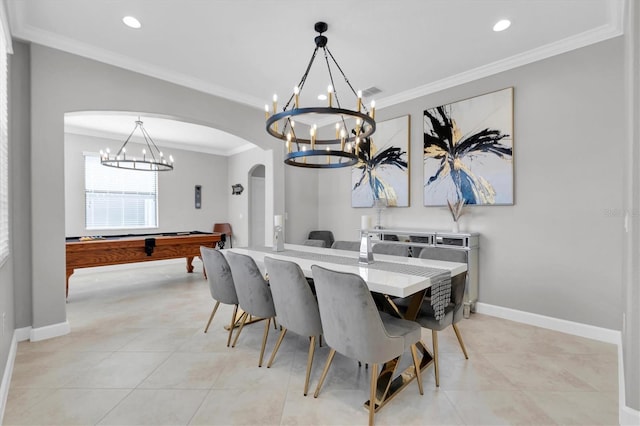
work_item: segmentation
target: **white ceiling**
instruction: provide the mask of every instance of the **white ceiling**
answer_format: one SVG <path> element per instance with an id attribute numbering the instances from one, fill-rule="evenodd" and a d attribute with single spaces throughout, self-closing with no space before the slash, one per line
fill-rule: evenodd
<path id="1" fill-rule="evenodd" d="M 74 53 L 250 105 L 262 109 L 275 92 L 285 102 L 303 74 L 314 47 L 314 23 L 321 20 L 328 23 L 328 47 L 356 90 L 377 87 L 382 91 L 374 97 L 378 108 L 388 106 L 622 34 L 623 0 L 200 0 L 7 0 L 12 37 Z M 324 91 L 329 81 L 323 57 L 318 57 L 302 93 L 301 104 L 311 106 L 319 92 Z M 89 115 L 75 117 L 75 129 L 99 126 L 108 132 L 111 123 L 128 128 L 126 135 L 133 129 L 133 117 L 104 116 L 88 120 Z M 238 138 L 217 131 L 194 142 L 211 148 L 221 141 L 237 149 Z M 349 91 L 339 86 L 342 79 L 334 68 L 334 78 L 343 106 L 353 107 Z M 148 118 L 142 118 L 153 139 L 164 140 L 165 128 L 154 128 Z M 133 15 L 142 22 L 139 31 L 125 27 L 121 20 L 124 15 Z M 513 26 L 501 33 L 492 32 L 492 25 L 501 18 L 510 18 Z M 188 130 L 182 127 L 176 142 L 186 143 Z M 227 146 L 213 149 L 230 154 L 233 150 Z"/>

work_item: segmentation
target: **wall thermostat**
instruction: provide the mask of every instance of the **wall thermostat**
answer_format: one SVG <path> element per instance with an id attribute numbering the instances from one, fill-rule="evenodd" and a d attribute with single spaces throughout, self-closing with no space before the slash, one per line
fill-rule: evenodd
<path id="1" fill-rule="evenodd" d="M 201 185 L 195 185 L 195 207 L 196 209 L 200 209 L 201 207 Z"/>

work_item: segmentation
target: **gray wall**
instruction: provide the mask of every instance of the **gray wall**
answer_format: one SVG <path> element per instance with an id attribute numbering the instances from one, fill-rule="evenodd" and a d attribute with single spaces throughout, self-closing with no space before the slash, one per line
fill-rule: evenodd
<path id="1" fill-rule="evenodd" d="M 174 149 L 163 149 L 172 154 L 176 161 L 173 172 L 158 172 L 158 191 L 159 223 L 158 232 L 193 231 L 211 231 L 214 222 L 228 222 L 228 212 L 226 200 L 228 193 L 226 184 L 227 176 L 227 157 Z M 73 134 L 65 134 L 65 212 L 66 236 L 122 234 L 123 230 L 107 231 L 85 230 L 84 166 L 84 153 L 89 152 L 98 153 L 100 149 L 117 144 L 113 140 Z M 194 209 L 194 185 L 202 185 L 202 209 Z M 156 231 L 147 229 L 129 229 L 123 233 L 147 233 Z M 133 143 L 129 152 L 141 151 L 142 147 L 136 149 Z M 157 139 L 159 135 L 153 134 L 153 129 L 146 129 Z"/>
<path id="2" fill-rule="evenodd" d="M 380 121 L 407 114 L 411 114 L 411 207 L 385 210 L 382 222 L 387 227 L 451 230 L 451 219 L 447 208 L 423 207 L 422 182 L 423 109 L 514 86 L 514 140 L 515 206 L 469 207 L 461 220 L 461 229 L 480 233 L 480 302 L 616 330 L 621 330 L 621 285 L 623 181 L 622 153 L 626 148 L 624 122 L 623 38 L 608 41 L 378 111 L 376 119 Z M 355 209 L 350 207 L 350 170 L 339 170 L 334 173 L 325 173 L 319 181 L 319 227 L 333 230 L 337 239 L 354 239 L 361 214 L 375 215 L 374 209 Z"/>
<path id="3" fill-rule="evenodd" d="M 306 240 L 310 231 L 318 229 L 319 217 L 318 200 L 318 189 L 319 179 L 323 178 L 325 174 L 331 174 L 336 170 L 318 170 L 287 166 L 285 169 L 285 194 L 286 192 L 285 209 L 287 218 L 285 222 L 285 241 L 289 243 L 301 244 Z"/>
<path id="4" fill-rule="evenodd" d="M 625 387 L 626 405 L 636 410 L 640 410 L 640 354 L 640 305 L 640 140 L 640 29 L 640 8 L 636 2 L 630 2 L 626 5 L 630 8 L 628 15 L 626 32 L 625 30 L 627 102 L 628 142 L 625 169 L 626 210 L 629 214 L 629 226 L 624 243 L 623 249 L 626 255 L 624 259 L 623 304 L 624 320 L 622 330 L 623 358 L 625 373 Z"/>
<path id="5" fill-rule="evenodd" d="M 32 223 L 31 257 L 33 261 L 32 294 L 33 317 L 32 325 L 37 328 L 66 321 L 64 289 L 65 278 L 64 243 L 64 138 L 63 119 L 65 113 L 92 110 L 117 111 L 141 111 L 169 116 L 213 127 L 236 135 L 265 148 L 279 146 L 264 132 L 262 111 L 189 89 L 101 63 L 34 44 L 31 48 L 31 109 Z M 271 205 L 284 205 L 284 194 L 276 193 L 267 194 Z M 272 188 L 282 185 L 282 174 L 267 170 L 274 180 Z M 46 170 L 46 179 L 38 178 Z"/>

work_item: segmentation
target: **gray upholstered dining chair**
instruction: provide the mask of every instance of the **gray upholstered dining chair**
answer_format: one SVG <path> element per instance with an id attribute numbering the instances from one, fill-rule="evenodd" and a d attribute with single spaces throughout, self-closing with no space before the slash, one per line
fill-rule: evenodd
<path id="1" fill-rule="evenodd" d="M 332 231 L 326 230 L 313 230 L 315 231 L 310 231 L 307 238 L 311 240 L 321 240 L 325 241 L 325 247 L 331 247 L 335 239 Z"/>
<path id="2" fill-rule="evenodd" d="M 309 337 L 310 343 L 308 352 L 306 376 L 303 395 L 307 395 L 316 342 L 316 338 L 322 336 L 322 326 L 317 301 L 299 265 L 294 262 L 265 257 L 264 260 L 266 269 L 269 275 L 269 280 L 277 317 L 282 329 L 270 359 L 267 364 L 267 369 L 271 366 L 282 341 L 287 331 L 291 331 L 299 335 Z"/>
<path id="3" fill-rule="evenodd" d="M 315 392 L 314 397 L 318 397 L 319 392 L 336 352 L 353 359 L 371 364 L 371 373 L 369 415 L 369 424 L 373 423 L 377 387 L 378 365 L 399 358 L 405 351 L 411 350 L 419 391 L 423 394 L 421 375 L 417 354 L 416 343 L 420 342 L 421 334 L 420 327 L 417 323 L 397 318 L 379 311 L 365 282 L 359 275 L 331 270 L 313 264 L 312 271 L 316 285 L 316 291 L 325 341 L 331 349 Z"/>
<path id="4" fill-rule="evenodd" d="M 436 386 L 439 386 L 439 366 L 438 343 L 438 332 L 443 330 L 449 326 L 452 326 L 465 358 L 469 359 L 460 331 L 456 325 L 463 317 L 463 305 L 466 283 L 467 271 L 451 277 L 451 296 L 449 304 L 445 307 L 444 316 L 439 320 L 436 319 L 434 311 L 428 299 L 425 299 L 422 304 L 415 320 L 423 327 L 432 330 L 432 338 L 434 362 L 434 371 Z M 408 299 L 394 299 L 395 304 L 402 313 L 408 306 Z M 420 256 L 424 258 L 430 254 L 423 251 Z"/>
<path id="5" fill-rule="evenodd" d="M 325 244 L 327 243 L 323 240 L 317 239 L 308 239 L 303 242 L 303 245 L 307 246 L 320 247 L 324 248 L 329 247 Z"/>
<path id="6" fill-rule="evenodd" d="M 359 251 L 360 249 L 360 242 L 358 241 L 348 241 L 336 240 L 331 247 L 332 249 L 336 249 L 352 251 Z"/>
<path id="7" fill-rule="evenodd" d="M 409 253 L 409 246 L 398 244 L 388 243 L 384 243 L 380 242 L 373 245 L 372 250 L 373 254 L 374 253 L 399 256 L 408 257 Z"/>
<path id="8" fill-rule="evenodd" d="M 232 252 L 225 252 L 233 277 L 239 302 L 239 307 L 244 311 L 241 317 L 241 324 L 233 342 L 232 347 L 234 347 L 249 315 L 266 319 L 258 367 L 261 367 L 268 335 L 270 322 L 276 315 L 275 309 L 270 288 L 252 257 L 245 255 Z"/>
<path id="9" fill-rule="evenodd" d="M 212 248 L 201 246 L 200 249 L 201 255 L 207 276 L 210 292 L 212 297 L 216 302 L 203 333 L 207 333 L 209 327 L 220 304 L 221 303 L 234 305 L 227 342 L 227 347 L 229 346 L 234 328 L 235 320 L 238 308 L 238 297 L 236 292 L 231 270 L 227 261 L 221 252 Z"/>

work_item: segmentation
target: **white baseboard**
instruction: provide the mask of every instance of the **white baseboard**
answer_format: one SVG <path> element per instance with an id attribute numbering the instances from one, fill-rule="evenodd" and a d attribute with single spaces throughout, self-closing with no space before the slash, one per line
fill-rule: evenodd
<path id="1" fill-rule="evenodd" d="M 8 395 L 9 391 L 9 387 L 11 380 L 12 373 L 14 365 L 18 342 L 15 330 L 14 332 L 2 378 L 2 380 L 0 383 L 0 424 L 2 424 L 3 419 Z"/>
<path id="2" fill-rule="evenodd" d="M 624 363 L 622 346 L 621 343 L 618 347 L 618 354 L 619 398 L 619 424 L 622 426 L 635 426 L 640 425 L 640 411 L 632 409 L 626 405 L 625 392 L 626 392 L 624 371 Z"/>
<path id="3" fill-rule="evenodd" d="M 65 321 L 65 322 L 54 324 L 47 326 L 30 329 L 30 341 L 36 341 L 48 339 L 68 334 L 71 332 L 69 321 Z"/>
<path id="4" fill-rule="evenodd" d="M 476 305 L 476 312 L 509 320 L 536 326 L 578 336 L 592 339 L 608 343 L 620 345 L 621 339 L 620 331 L 603 328 L 575 322 L 549 317 L 541 315 L 488 304 L 478 302 Z"/>
<path id="5" fill-rule="evenodd" d="M 18 343 L 21 342 L 30 340 L 31 332 L 32 328 L 33 327 L 29 326 L 28 327 L 20 328 L 15 330 L 14 333 L 16 339 Z"/>

